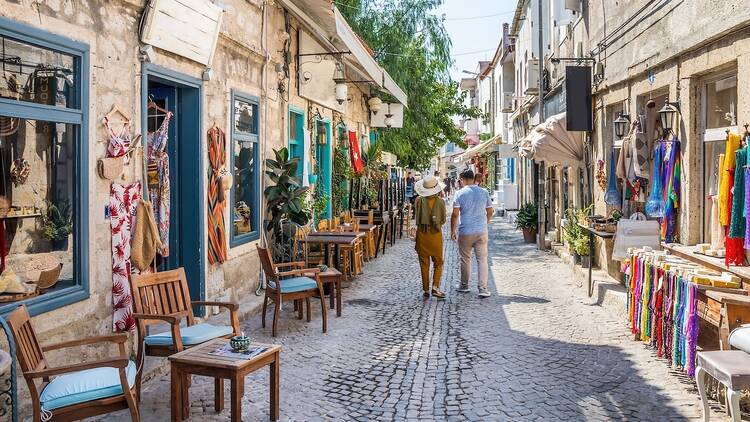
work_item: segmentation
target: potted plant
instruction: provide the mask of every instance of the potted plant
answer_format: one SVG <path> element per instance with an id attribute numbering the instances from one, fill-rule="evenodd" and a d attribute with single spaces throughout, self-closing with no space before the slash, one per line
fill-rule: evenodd
<path id="1" fill-rule="evenodd" d="M 574 247 L 575 253 L 579 256 L 582 267 L 587 268 L 590 266 L 589 254 L 590 250 L 589 247 L 589 241 L 588 236 L 583 232 L 574 242 Z"/>
<path id="2" fill-rule="evenodd" d="M 536 239 L 538 220 L 538 212 L 536 204 L 531 202 L 523 205 L 520 209 L 516 217 L 516 228 L 522 230 L 525 243 L 534 243 Z"/>
<path id="3" fill-rule="evenodd" d="M 63 201 L 56 205 L 49 201 L 46 201 L 46 209 L 42 216 L 44 236 L 48 238 L 52 243 L 52 249 L 56 251 L 64 251 L 68 249 L 68 244 L 69 236 L 72 232 L 73 227 L 72 218 L 72 208 L 69 201 Z"/>
<path id="4" fill-rule="evenodd" d="M 271 182 L 264 190 L 264 194 L 269 219 L 265 220 L 265 227 L 269 235 L 269 245 L 274 252 L 274 258 L 280 259 L 288 252 L 278 249 L 289 242 L 284 242 L 282 226 L 284 222 L 292 222 L 301 226 L 305 225 L 309 222 L 310 215 L 305 209 L 303 202 L 309 188 L 302 186 L 302 182 L 296 177 L 299 158 L 290 159 L 287 148 L 273 151 L 276 159 L 266 159 L 266 174 Z"/>

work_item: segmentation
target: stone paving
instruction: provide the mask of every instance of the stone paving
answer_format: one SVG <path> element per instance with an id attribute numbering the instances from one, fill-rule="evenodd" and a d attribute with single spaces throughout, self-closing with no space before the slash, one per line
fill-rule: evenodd
<path id="1" fill-rule="evenodd" d="M 321 334 L 319 308 L 314 308 L 312 323 L 295 320 L 289 304 L 284 310 L 277 339 L 270 338 L 270 328 L 261 329 L 259 314 L 244 322 L 244 329 L 258 341 L 282 344 L 281 416 L 286 421 L 353 420 L 357 421 L 390 420 L 508 421 L 535 420 L 641 420 L 645 421 L 694 420 L 702 415 L 693 382 L 670 369 L 639 342 L 629 340 L 624 319 L 586 301 L 576 286 L 570 269 L 553 255 L 536 251 L 533 245 L 523 245 L 520 234 L 505 222 L 493 222 L 490 242 L 492 298 L 478 299 L 474 281 L 471 293 L 456 293 L 458 266 L 456 245 L 446 241 L 445 285 L 447 301 L 423 300 L 412 241 L 402 239 L 382 257 L 366 265 L 365 273 L 344 290 L 343 317 L 329 311 L 329 333 Z M 242 419 L 246 421 L 268 421 L 268 370 L 247 377 Z M 169 376 L 150 381 L 143 392 L 142 413 L 143 421 L 166 421 L 169 417 Z M 190 389 L 192 420 L 229 421 L 229 410 L 217 415 L 213 410 L 213 382 L 196 376 Z M 111 421 L 130 420 L 121 411 L 102 420 Z"/>

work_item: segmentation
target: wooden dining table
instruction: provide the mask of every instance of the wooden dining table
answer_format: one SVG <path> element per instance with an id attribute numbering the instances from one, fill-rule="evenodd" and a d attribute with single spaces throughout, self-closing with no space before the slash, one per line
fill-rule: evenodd
<path id="1" fill-rule="evenodd" d="M 326 250 L 332 246 L 335 248 L 335 264 L 333 264 L 335 268 L 340 269 L 340 247 L 343 245 L 349 245 L 353 246 L 358 240 L 360 238 L 365 236 L 365 234 L 360 232 L 356 233 L 352 232 L 331 232 L 327 231 L 323 232 L 314 232 L 306 236 L 306 238 L 301 240 L 306 243 L 319 244 L 323 245 Z M 330 255 L 326 252 L 327 264 L 331 267 Z"/>

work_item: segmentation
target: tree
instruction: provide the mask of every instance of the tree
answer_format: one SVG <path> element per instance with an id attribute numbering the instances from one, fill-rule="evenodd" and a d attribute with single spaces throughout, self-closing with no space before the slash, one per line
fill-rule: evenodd
<path id="1" fill-rule="evenodd" d="M 445 143 L 452 142 L 463 147 L 465 132 L 455 125 L 452 117 L 467 118 L 478 118 L 482 113 L 477 107 L 465 107 L 465 93 L 460 91 L 457 83 L 451 80 L 449 72 L 452 61 L 450 56 L 451 42 L 443 24 L 442 18 L 433 13 L 443 0 L 400 0 L 384 2 L 376 0 L 338 0 L 334 2 L 355 30 L 373 50 L 378 61 L 409 96 L 408 105 L 404 112 L 404 128 L 391 128 L 380 132 L 383 149 L 397 155 L 401 166 L 418 169 L 427 169 L 431 160 Z"/>

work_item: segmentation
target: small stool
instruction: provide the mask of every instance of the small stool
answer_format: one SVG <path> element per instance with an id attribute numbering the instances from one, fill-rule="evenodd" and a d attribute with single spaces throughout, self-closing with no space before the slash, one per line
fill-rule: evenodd
<path id="1" fill-rule="evenodd" d="M 697 356 L 697 364 L 695 376 L 703 408 L 704 421 L 709 422 L 710 414 L 706 393 L 705 382 L 705 374 L 710 375 L 727 388 L 727 394 L 732 420 L 738 422 L 742 419 L 739 404 L 742 389 L 750 389 L 750 354 L 740 350 L 724 350 L 720 351 L 713 351 L 699 352 Z"/>

